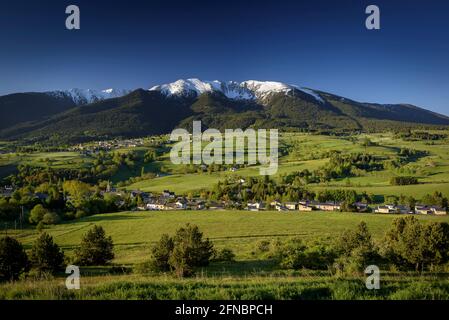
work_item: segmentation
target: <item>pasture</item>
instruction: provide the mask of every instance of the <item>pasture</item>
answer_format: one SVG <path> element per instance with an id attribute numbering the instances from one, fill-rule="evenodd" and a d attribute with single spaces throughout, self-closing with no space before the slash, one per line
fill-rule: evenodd
<path id="1" fill-rule="evenodd" d="M 198 225 L 205 237 L 210 238 L 218 248 L 226 247 L 232 249 L 236 254 L 238 260 L 251 260 L 255 258 L 253 253 L 258 241 L 290 237 L 300 237 L 306 242 L 316 240 L 330 241 L 346 229 L 355 227 L 360 221 L 365 221 L 375 240 L 380 241 L 386 230 L 390 227 L 391 223 L 398 215 L 327 212 L 282 212 L 272 211 L 262 212 L 240 211 L 165 211 L 161 212 L 153 211 L 135 211 L 96 215 L 87 217 L 71 222 L 67 222 L 54 226 L 50 226 L 46 231 L 53 236 L 56 243 L 61 246 L 69 256 L 80 242 L 82 235 L 95 224 L 102 226 L 108 235 L 112 236 L 115 245 L 116 258 L 113 263 L 130 265 L 144 261 L 149 258 L 149 247 L 165 233 L 173 234 L 176 229 L 188 223 Z M 39 234 L 35 229 L 29 229 L 22 231 L 9 230 L 7 234 L 14 234 L 28 249 Z M 422 221 L 449 221 L 449 216 L 416 216 Z"/>

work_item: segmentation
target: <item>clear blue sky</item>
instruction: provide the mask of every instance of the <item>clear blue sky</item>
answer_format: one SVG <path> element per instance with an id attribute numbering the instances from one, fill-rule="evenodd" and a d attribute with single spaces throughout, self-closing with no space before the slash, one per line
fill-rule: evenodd
<path id="1" fill-rule="evenodd" d="M 403 0 L 387 1 L 370 0 L 311 1 L 257 0 L 195 1 L 129 0 L 125 1 L 73 0 L 33 1 L 5 0 L 0 3 L 0 94 L 27 91 L 41 91 L 72 88 L 145 88 L 183 78 L 197 77 L 206 80 L 274 80 L 320 89 L 358 100 L 385 103 L 407 102 L 449 115 L 449 1 L 442 0 L 424 1 Z M 65 6 L 76 3 L 81 8 L 81 31 L 69 31 L 65 29 Z M 381 31 L 368 31 L 365 27 L 365 6 L 376 3 L 381 9 Z"/>

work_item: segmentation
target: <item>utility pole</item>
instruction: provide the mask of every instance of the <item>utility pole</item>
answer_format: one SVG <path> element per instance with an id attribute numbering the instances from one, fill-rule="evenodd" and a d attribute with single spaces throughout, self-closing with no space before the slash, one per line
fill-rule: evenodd
<path id="1" fill-rule="evenodd" d="M 20 229 L 23 229 L 23 225 L 22 222 L 23 224 L 24 214 L 24 208 L 25 207 L 21 206 L 20 221 Z"/>

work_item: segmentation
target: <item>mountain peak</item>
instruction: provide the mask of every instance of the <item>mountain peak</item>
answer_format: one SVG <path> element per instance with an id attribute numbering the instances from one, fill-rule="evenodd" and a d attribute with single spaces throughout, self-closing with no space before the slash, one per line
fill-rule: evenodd
<path id="1" fill-rule="evenodd" d="M 72 88 L 74 89 L 47 92 L 48 95 L 65 98 L 71 99 L 75 104 L 79 105 L 92 103 L 107 99 L 119 97 L 123 96 L 131 92 L 131 90 L 123 89 L 119 89 L 111 88 L 102 90 L 86 89 Z"/>
<path id="2" fill-rule="evenodd" d="M 295 89 L 295 87 L 284 83 L 271 81 L 264 81 L 250 80 L 241 82 L 231 81 L 221 81 L 217 80 L 211 81 L 205 81 L 195 78 L 188 79 L 181 79 L 174 82 L 155 86 L 149 89 L 151 91 L 158 91 L 167 96 L 175 96 L 194 97 L 204 93 L 215 92 L 220 92 L 229 98 L 245 100 L 262 99 L 268 95 L 274 93 L 288 93 Z"/>

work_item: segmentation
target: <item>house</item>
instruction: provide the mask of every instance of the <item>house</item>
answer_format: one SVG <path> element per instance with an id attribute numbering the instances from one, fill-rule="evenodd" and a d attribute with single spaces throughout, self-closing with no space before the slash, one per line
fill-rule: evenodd
<path id="1" fill-rule="evenodd" d="M 298 203 L 298 210 L 301 211 L 312 211 L 313 209 L 313 207 L 306 202 L 302 202 Z"/>
<path id="2" fill-rule="evenodd" d="M 176 203 L 167 203 L 165 206 L 165 210 L 179 210 L 179 209 Z"/>
<path id="3" fill-rule="evenodd" d="M 287 209 L 286 207 L 282 205 L 282 203 L 277 200 L 273 201 L 270 204 L 271 207 L 278 211 L 286 211 Z"/>
<path id="4" fill-rule="evenodd" d="M 146 205 L 149 211 L 150 210 L 165 210 L 166 208 L 166 202 L 164 201 L 158 200 L 151 202 Z"/>
<path id="5" fill-rule="evenodd" d="M 385 204 L 387 205 L 379 206 L 374 210 L 376 214 L 377 213 L 382 213 L 387 214 L 392 213 L 396 213 L 398 212 L 396 206 L 392 204 Z"/>
<path id="6" fill-rule="evenodd" d="M 187 209 L 187 203 L 188 203 L 186 199 L 180 197 L 180 199 L 179 197 L 175 203 L 177 209 L 183 209 L 183 210 Z"/>
<path id="7" fill-rule="evenodd" d="M 196 199 L 194 200 L 192 200 L 187 203 L 187 208 L 191 210 L 201 210 L 205 209 L 205 202 L 204 200 Z"/>
<path id="8" fill-rule="evenodd" d="M 247 210 L 252 211 L 256 211 L 263 210 L 265 208 L 264 203 L 259 201 L 260 202 L 248 202 L 247 205 Z"/>
<path id="9" fill-rule="evenodd" d="M 289 210 L 296 210 L 297 208 L 297 203 L 295 202 L 286 202 L 284 206 Z"/>
<path id="10" fill-rule="evenodd" d="M 431 210 L 428 206 L 424 205 L 416 205 L 415 208 L 415 213 L 418 214 L 430 214 L 431 212 Z"/>
<path id="11" fill-rule="evenodd" d="M 216 202 L 212 201 L 213 202 L 209 202 L 207 206 L 209 210 L 224 210 L 224 205 L 221 203 Z"/>
<path id="12" fill-rule="evenodd" d="M 137 206 L 137 210 L 142 211 L 149 210 L 149 207 L 148 209 L 147 204 L 142 204 Z"/>
<path id="13" fill-rule="evenodd" d="M 319 210 L 326 211 L 337 211 L 341 209 L 341 204 L 336 202 L 327 202 L 325 203 L 318 203 L 314 206 Z"/>
<path id="14" fill-rule="evenodd" d="M 173 192 L 168 191 L 170 190 L 164 190 L 162 194 L 163 197 L 166 198 L 172 198 L 174 199 L 175 197 L 175 193 Z"/>
<path id="15" fill-rule="evenodd" d="M 397 207 L 396 205 L 396 213 L 405 214 L 407 214 L 412 213 L 409 207 L 407 206 L 402 205 L 398 205 Z"/>
<path id="16" fill-rule="evenodd" d="M 0 196 L 7 197 L 11 197 L 12 193 L 13 195 L 14 189 L 14 188 L 10 186 L 6 186 L 0 189 Z"/>
<path id="17" fill-rule="evenodd" d="M 446 209 L 438 206 L 431 206 L 430 209 L 431 213 L 435 215 L 446 215 L 447 213 Z"/>
<path id="18" fill-rule="evenodd" d="M 368 211 L 369 207 L 368 208 L 368 204 L 360 202 L 356 202 L 355 204 L 354 202 L 354 205 L 356 208 L 358 212 L 364 212 Z"/>

